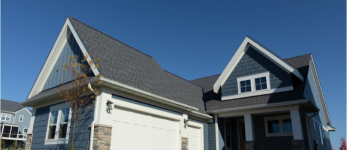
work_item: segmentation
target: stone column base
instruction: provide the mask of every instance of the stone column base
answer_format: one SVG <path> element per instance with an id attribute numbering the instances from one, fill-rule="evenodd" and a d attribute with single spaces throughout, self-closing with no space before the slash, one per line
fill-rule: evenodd
<path id="1" fill-rule="evenodd" d="M 293 150 L 305 150 L 305 141 L 303 140 L 292 140 L 292 144 Z"/>
<path id="2" fill-rule="evenodd" d="M 95 126 L 94 124 L 94 128 L 93 145 L 93 149 L 96 150 L 110 150 L 111 141 L 112 131 L 112 127 L 113 126 L 109 125 L 96 124 Z"/>
<path id="3" fill-rule="evenodd" d="M 31 148 L 32 139 L 33 135 L 32 133 L 28 133 L 27 135 L 27 139 L 25 143 L 25 148 L 23 149 L 27 150 L 30 150 Z"/>
<path id="4" fill-rule="evenodd" d="M 244 141 L 245 149 L 246 150 L 255 150 L 255 141 Z"/>

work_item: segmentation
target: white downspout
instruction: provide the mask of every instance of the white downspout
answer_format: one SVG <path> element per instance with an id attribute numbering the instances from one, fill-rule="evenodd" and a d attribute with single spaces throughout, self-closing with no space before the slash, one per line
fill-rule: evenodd
<path id="1" fill-rule="evenodd" d="M 97 116 L 98 108 L 96 104 L 94 107 L 94 119 L 91 125 L 91 131 L 89 145 L 90 143 L 89 148 L 89 150 L 93 150 L 93 142 L 94 130 L 94 126 L 97 119 Z M 100 100 L 101 102 L 100 96 L 101 95 L 97 96 L 97 100 L 96 103 L 97 105 Z"/>

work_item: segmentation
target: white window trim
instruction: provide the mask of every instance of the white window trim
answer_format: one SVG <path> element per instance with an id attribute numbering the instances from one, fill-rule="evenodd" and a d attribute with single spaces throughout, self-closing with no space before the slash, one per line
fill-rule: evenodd
<path id="1" fill-rule="evenodd" d="M 48 118 L 46 132 L 45 142 L 44 145 L 64 144 L 67 144 L 69 140 L 71 120 L 72 115 L 71 111 L 71 107 L 69 113 L 69 117 L 67 129 L 66 134 L 66 138 L 58 138 L 59 134 L 60 125 L 59 123 L 62 111 L 62 109 L 65 109 L 70 107 L 65 103 L 61 103 L 63 104 L 60 104 L 53 106 L 50 107 L 49 117 Z M 51 111 L 52 113 L 54 111 L 58 111 L 57 121 L 57 125 L 55 134 L 55 138 L 53 139 L 48 139 L 49 127 L 49 123 L 51 115 Z"/>
<path id="2" fill-rule="evenodd" d="M 1 113 L 1 117 L 0 115 L 1 119 L 1 121 L 3 121 L 10 122 L 11 120 L 11 114 L 3 113 Z M 5 116 L 5 120 L 2 120 L 2 114 L 7 114 Z M 9 116 L 9 120 L 7 121 L 6 119 L 8 114 Z"/>
<path id="3" fill-rule="evenodd" d="M 265 73 L 261 73 L 253 75 L 241 77 L 237 78 L 238 90 L 238 94 L 248 94 L 252 92 L 258 92 L 268 90 L 270 89 L 270 79 L 269 74 L 270 76 L 269 72 L 263 72 Z M 259 90 L 258 91 L 256 90 L 255 81 L 256 78 L 260 78 L 261 77 L 266 77 L 267 87 L 267 89 Z M 241 89 L 240 82 L 245 80 L 250 80 L 251 82 L 251 92 L 247 92 L 241 93 Z"/>
<path id="4" fill-rule="evenodd" d="M 323 144 L 324 146 L 324 137 L 322 136 L 325 136 L 321 133 L 325 131 L 323 131 L 321 126 L 319 126 L 319 132 L 322 146 Z"/>
<path id="5" fill-rule="evenodd" d="M 283 132 L 283 127 L 282 120 L 285 119 L 291 119 L 290 115 L 285 115 L 283 116 L 268 117 L 264 117 L 265 126 L 266 136 L 267 137 L 285 136 L 293 136 L 293 132 Z M 268 126 L 267 121 L 271 121 L 272 120 L 278 120 L 279 122 L 280 129 L 280 133 L 269 133 L 268 130 Z"/>
<path id="6" fill-rule="evenodd" d="M 24 120 L 24 115 L 20 115 L 19 117 L 19 122 L 21 122 L 25 121 Z M 22 120 L 22 121 L 20 119 L 22 117 L 23 117 Z"/>

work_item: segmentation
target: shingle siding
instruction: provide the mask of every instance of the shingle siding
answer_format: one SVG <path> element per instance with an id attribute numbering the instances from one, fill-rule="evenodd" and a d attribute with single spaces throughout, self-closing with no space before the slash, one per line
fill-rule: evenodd
<path id="1" fill-rule="evenodd" d="M 69 143 L 67 144 L 62 144 L 44 145 L 45 141 L 47 127 L 49 114 L 50 110 L 50 106 L 54 106 L 52 105 L 43 107 L 36 109 L 35 119 L 34 123 L 33 132 L 33 136 L 31 149 L 37 150 L 38 149 L 45 149 L 43 150 L 52 149 L 56 150 L 59 149 L 64 150 L 69 148 L 71 143 L 72 135 L 72 129 L 73 119 L 71 122 L 69 139 Z M 90 126 L 94 118 L 93 113 L 94 115 L 94 110 L 93 110 L 76 126 L 75 135 L 75 139 L 74 146 L 75 150 L 83 150 L 87 149 L 90 133 L 89 124 Z"/>
<path id="2" fill-rule="evenodd" d="M 222 87 L 222 96 L 225 96 L 234 95 L 238 94 L 237 79 L 239 77 L 241 77 L 265 72 L 270 72 L 270 85 L 271 89 L 289 86 L 293 85 L 292 84 L 290 73 L 286 71 L 270 60 L 262 54 L 256 50 L 251 47 L 249 47 L 249 48 L 242 57 L 241 59 L 232 72 L 229 76 L 225 83 Z"/>

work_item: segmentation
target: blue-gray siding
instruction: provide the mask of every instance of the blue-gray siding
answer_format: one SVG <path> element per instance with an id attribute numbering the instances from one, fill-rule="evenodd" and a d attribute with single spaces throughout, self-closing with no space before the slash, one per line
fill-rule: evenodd
<path id="1" fill-rule="evenodd" d="M 215 128 L 215 123 L 209 123 L 208 126 L 208 149 L 206 150 L 216 150 L 216 143 Z"/>
<path id="2" fill-rule="evenodd" d="M 61 83 L 65 83 L 72 80 L 72 77 L 68 74 L 62 70 L 63 66 L 63 64 L 67 62 L 70 63 L 69 60 L 69 56 L 73 56 L 78 55 L 79 57 L 78 63 L 79 61 L 80 63 L 82 58 L 83 60 L 83 55 L 81 50 L 72 34 L 69 34 L 68 38 L 56 62 L 50 73 L 49 77 L 48 77 L 46 82 L 42 90 L 44 90 L 60 85 Z M 76 68 L 79 69 L 79 67 Z"/>
<path id="3" fill-rule="evenodd" d="M 311 136 L 313 141 L 318 141 L 318 149 L 321 150 L 330 150 L 331 148 L 330 137 L 329 133 L 325 131 L 324 133 L 325 139 L 325 145 L 321 144 L 321 138 L 318 129 L 319 126 L 327 126 L 327 123 L 325 118 L 325 114 L 324 114 L 322 105 L 318 90 L 316 86 L 315 80 L 314 77 L 314 69 L 312 63 L 312 59 L 311 61 L 306 82 L 304 94 L 304 97 L 310 99 L 320 110 L 317 116 L 315 116 L 309 120 L 310 124 Z M 314 130 L 314 122 L 316 127 Z M 314 114 L 309 114 L 312 115 Z"/>
<path id="4" fill-rule="evenodd" d="M 21 135 L 23 132 L 24 128 L 27 128 L 28 129 L 30 125 L 31 118 L 31 114 L 27 111 L 29 110 L 23 109 L 19 111 L 17 111 L 16 116 L 14 122 L 15 124 L 19 124 L 20 125 L 19 132 Z M 24 117 L 22 122 L 19 121 L 19 119 L 22 114 Z"/>
<path id="5" fill-rule="evenodd" d="M 69 136 L 69 143 L 67 144 L 48 145 L 44 145 L 45 140 L 48 121 L 49 114 L 50 110 L 50 106 L 47 106 L 39 108 L 36 109 L 34 125 L 33 130 L 33 136 L 31 149 L 36 150 L 42 149 L 43 150 L 47 150 L 51 149 L 58 150 L 65 150 L 69 148 L 71 143 L 72 135 L 71 131 Z M 93 111 L 88 114 L 76 127 L 75 136 L 75 141 L 74 146 L 75 150 L 86 150 L 88 146 L 90 134 L 89 124 L 90 126 L 94 118 L 93 113 L 94 115 L 94 108 Z M 72 132 L 72 125 L 71 124 L 70 132 L 71 130 Z M 70 123 L 73 124 L 73 120 Z"/>
<path id="6" fill-rule="evenodd" d="M 266 72 L 270 72 L 270 85 L 271 89 L 289 86 L 293 85 L 292 84 L 291 77 L 289 72 L 280 67 L 276 64 L 270 60 L 258 51 L 254 49 L 250 46 L 247 51 L 245 53 L 228 78 L 225 83 L 222 87 L 222 96 L 225 96 L 234 95 L 238 94 L 237 79 L 239 77 L 240 77 L 261 73 Z"/>

